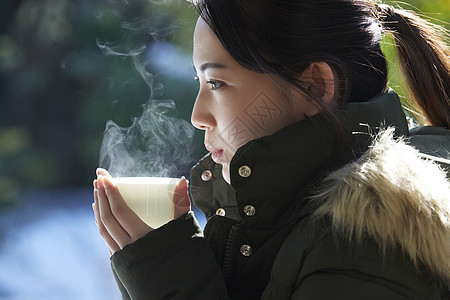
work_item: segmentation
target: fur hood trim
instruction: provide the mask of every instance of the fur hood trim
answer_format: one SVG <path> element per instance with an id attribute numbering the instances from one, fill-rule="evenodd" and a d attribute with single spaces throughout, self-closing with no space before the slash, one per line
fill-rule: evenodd
<path id="1" fill-rule="evenodd" d="M 384 254 L 390 249 L 399 248 L 406 253 L 416 266 L 424 265 L 434 274 L 445 281 L 450 282 L 450 184 L 446 177 L 446 173 L 435 163 L 426 159 L 414 148 L 408 145 L 402 140 L 393 140 L 394 128 L 388 128 L 378 135 L 369 149 L 360 159 L 332 173 L 325 181 L 325 188 L 313 199 L 322 201 L 314 216 L 318 217 L 326 215 L 331 217 L 333 232 L 347 237 L 352 241 L 360 241 L 368 235 L 377 242 Z"/>

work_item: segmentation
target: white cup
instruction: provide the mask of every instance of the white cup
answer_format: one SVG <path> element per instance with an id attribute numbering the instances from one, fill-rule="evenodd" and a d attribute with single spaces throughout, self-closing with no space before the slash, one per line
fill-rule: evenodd
<path id="1" fill-rule="evenodd" d="M 173 201 L 174 189 L 181 179 L 177 178 L 155 177 L 118 177 L 111 179 L 117 186 L 122 196 L 129 207 L 148 225 L 153 228 L 157 228 L 165 224 L 174 219 L 174 205 Z"/>

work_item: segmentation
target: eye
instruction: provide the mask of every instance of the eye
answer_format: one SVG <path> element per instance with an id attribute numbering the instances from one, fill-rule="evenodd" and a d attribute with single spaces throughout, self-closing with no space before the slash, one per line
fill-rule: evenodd
<path id="1" fill-rule="evenodd" d="M 210 85 L 210 89 L 212 90 L 216 90 L 224 85 L 225 85 L 225 83 L 220 81 L 216 81 L 210 80 L 211 81 L 207 81 L 207 85 L 208 84 Z"/>

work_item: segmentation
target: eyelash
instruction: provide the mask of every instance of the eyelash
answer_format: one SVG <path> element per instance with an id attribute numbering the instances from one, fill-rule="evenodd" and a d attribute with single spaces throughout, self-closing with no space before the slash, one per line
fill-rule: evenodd
<path id="1" fill-rule="evenodd" d="M 220 81 L 210 80 L 205 82 L 210 85 L 210 90 L 214 91 L 225 85 L 225 83 Z M 195 76 L 194 79 L 194 80 L 199 81 L 199 77 Z M 219 86 L 216 86 L 217 85 Z"/>
<path id="2" fill-rule="evenodd" d="M 210 84 L 210 90 L 214 90 L 213 91 L 218 89 L 224 85 L 224 83 L 220 81 L 215 81 L 211 80 L 206 82 L 208 84 Z M 217 85 L 219 86 L 216 86 Z"/>

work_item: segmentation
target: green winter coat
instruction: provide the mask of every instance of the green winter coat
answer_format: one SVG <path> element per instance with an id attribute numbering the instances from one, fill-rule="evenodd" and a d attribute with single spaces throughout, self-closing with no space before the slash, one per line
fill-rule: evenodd
<path id="1" fill-rule="evenodd" d="M 230 165 L 231 187 L 222 180 L 220 167 L 207 156 L 192 169 L 190 189 L 192 200 L 209 218 L 203 234 L 192 212 L 159 228 L 111 256 L 112 268 L 124 299 L 444 299 L 449 298 L 450 266 L 450 185 L 445 173 L 450 167 L 450 133 L 443 128 L 425 127 L 409 131 L 398 97 L 391 93 L 379 96 L 366 103 L 348 103 L 340 118 L 339 127 L 323 113 L 291 125 L 272 135 L 251 141 L 239 149 L 233 158 Z"/>

